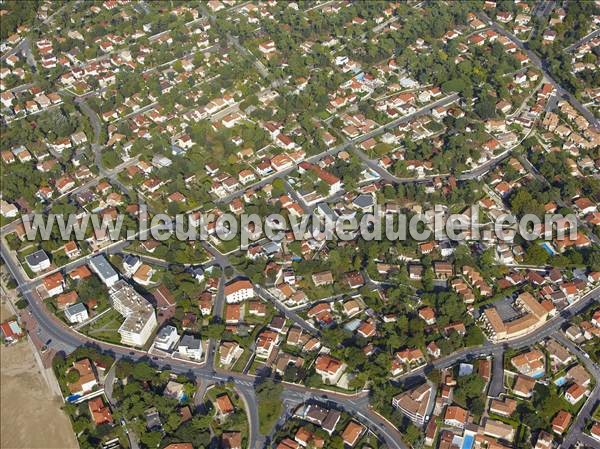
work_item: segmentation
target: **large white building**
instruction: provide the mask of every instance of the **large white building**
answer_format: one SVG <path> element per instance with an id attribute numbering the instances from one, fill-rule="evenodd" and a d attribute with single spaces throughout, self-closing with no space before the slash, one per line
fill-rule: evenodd
<path id="1" fill-rule="evenodd" d="M 254 298 L 254 289 L 252 284 L 249 280 L 245 279 L 239 279 L 241 280 L 236 280 L 230 283 L 225 286 L 224 291 L 227 303 L 238 303 L 246 299 Z"/>
<path id="2" fill-rule="evenodd" d="M 395 396 L 392 400 L 392 405 L 404 414 L 417 426 L 423 426 L 426 420 L 432 397 L 432 387 L 427 383 L 425 383 L 420 386 Z"/>
<path id="3" fill-rule="evenodd" d="M 121 343 L 132 346 L 141 347 L 145 345 L 148 339 L 157 326 L 157 322 L 155 312 L 153 306 L 134 290 L 133 287 L 123 280 L 120 280 L 113 285 L 111 293 L 111 299 L 113 306 L 125 319 L 118 331 L 121 336 Z"/>

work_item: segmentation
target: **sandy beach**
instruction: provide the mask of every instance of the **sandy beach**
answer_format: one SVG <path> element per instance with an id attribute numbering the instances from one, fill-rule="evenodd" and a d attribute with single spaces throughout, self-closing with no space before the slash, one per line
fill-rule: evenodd
<path id="1" fill-rule="evenodd" d="M 60 408 L 62 401 L 57 397 L 52 395 L 49 388 L 42 377 L 27 340 L 23 340 L 18 343 L 7 347 L 0 346 L 0 402 L 1 406 L 0 421 L 0 448 L 5 449 L 74 449 L 78 447 L 69 419 Z M 12 315 L 3 303 L 0 315 L 2 321 Z"/>

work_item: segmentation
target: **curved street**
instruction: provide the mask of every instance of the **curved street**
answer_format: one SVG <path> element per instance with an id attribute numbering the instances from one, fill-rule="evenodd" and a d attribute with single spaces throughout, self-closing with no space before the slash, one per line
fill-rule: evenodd
<path id="1" fill-rule="evenodd" d="M 150 362 L 159 369 L 165 369 L 194 378 L 201 389 L 214 382 L 232 382 L 245 405 L 249 428 L 248 447 L 252 449 L 265 447 L 270 439 L 259 432 L 258 401 L 255 388 L 263 379 L 257 376 L 216 368 L 215 360 L 219 339 L 209 339 L 205 362 L 199 363 L 152 354 L 145 351 L 104 342 L 85 335 L 67 326 L 47 308 L 37 292 L 43 277 L 52 272 L 67 271 L 87 263 L 92 256 L 100 252 L 120 252 L 130 243 L 123 240 L 32 279 L 28 278 L 4 238 L 7 233 L 15 230 L 18 224 L 16 220 L 3 228 L 0 238 L 0 254 L 17 285 L 17 289 L 28 302 L 28 311 L 37 323 L 39 339 L 55 351 L 67 354 L 84 345 L 89 345 L 116 358 Z M 548 337 L 556 339 L 580 360 L 596 380 L 600 379 L 600 368 L 575 344 L 566 338 L 561 331 L 572 318 L 600 299 L 600 287 L 596 287 L 531 333 L 517 339 L 495 343 L 487 341 L 481 346 L 464 348 L 399 376 L 394 382 L 401 381 L 407 385 L 423 381 L 432 370 L 448 368 L 463 360 L 469 361 L 482 356 L 492 356 L 493 364 L 488 396 L 499 397 L 503 390 L 503 358 L 505 350 L 531 346 Z M 282 402 L 288 407 L 294 407 L 308 401 L 324 402 L 346 412 L 361 421 L 391 449 L 408 449 L 396 427 L 371 408 L 369 389 L 348 394 L 283 382 Z M 418 178 L 401 178 L 391 174 L 356 146 L 361 143 L 422 115 L 431 113 L 435 108 L 448 105 L 458 100 L 459 94 L 451 93 L 445 97 L 352 139 L 344 139 L 343 143 L 320 153 L 306 158 L 306 162 L 316 162 L 327 156 L 351 149 L 369 169 L 385 181 L 396 184 L 428 182 L 438 176 L 446 179 L 449 175 L 435 175 Z M 65 196 L 93 186 L 106 177 L 125 194 L 131 195 L 130 189 L 118 180 L 118 173 L 137 161 L 136 157 L 109 170 L 104 165 L 101 154 L 105 147 L 101 140 L 103 125 L 97 112 L 92 109 L 85 99 L 92 93 L 75 98 L 75 103 L 88 119 L 94 133 L 91 145 L 99 175 Z M 521 40 L 481 12 L 479 17 L 493 30 L 514 42 L 555 88 L 558 98 L 566 98 L 588 120 L 591 126 L 600 129 L 600 121 L 568 91 L 552 78 L 546 63 Z M 563 447 L 569 448 L 578 442 L 599 446 L 584 432 L 588 420 L 600 400 L 600 383 L 597 383 L 563 440 Z M 257 296 L 271 304 L 289 320 L 314 336 L 321 332 L 294 310 L 290 310 L 261 285 L 255 285 Z M 512 153 L 511 147 L 483 164 L 458 176 L 459 181 L 478 178 L 495 167 Z M 258 189 L 278 178 L 284 178 L 296 167 L 275 173 L 219 199 L 217 203 L 226 204 L 249 189 Z M 229 35 L 228 42 L 253 61 L 257 70 L 264 78 L 270 77 L 267 68 L 247 49 L 240 44 L 237 37 Z M 27 37 L 1 58 L 21 52 L 31 65 L 35 66 L 31 53 L 31 41 Z M 224 268 L 230 267 L 238 274 L 228 258 L 206 242 L 202 245 L 213 257 L 214 263 Z M 225 301 L 223 276 L 219 285 L 214 306 L 214 317 L 222 319 Z M 105 392 L 109 402 L 113 403 L 112 392 L 115 370 L 113 365 L 107 374 Z M 568 52 L 599 35 L 597 30 L 563 50 Z M 544 2 L 537 10 L 536 15 L 545 16 L 551 13 L 554 2 Z M 268 89 L 277 88 L 283 81 L 274 79 Z M 300 204 L 306 203 L 285 183 Z M 535 170 L 528 161 L 524 164 L 535 175 Z M 225 109 L 219 113 L 219 118 L 233 109 Z M 153 106 L 148 104 L 141 112 Z M 134 435 L 132 445 L 137 446 Z"/>
<path id="2" fill-rule="evenodd" d="M 43 340 L 51 340 L 50 346 L 54 349 L 68 353 L 80 346 L 90 344 L 118 359 L 146 360 L 150 357 L 143 351 L 99 341 L 83 335 L 67 327 L 45 307 L 35 291 L 35 287 L 41 281 L 28 281 L 10 256 L 6 244 L 2 238 L 0 252 L 17 284 L 20 292 L 29 301 L 29 309 L 41 327 Z M 578 301 L 531 334 L 509 342 L 494 343 L 488 342 L 481 346 L 464 349 L 411 372 L 405 374 L 399 379 L 421 378 L 432 369 L 441 369 L 452 365 L 461 360 L 466 360 L 480 356 L 500 353 L 506 347 L 519 348 L 530 345 L 551 335 L 555 336 L 563 325 L 571 318 L 600 297 L 600 286 L 587 293 Z M 392 448 L 406 449 L 400 434 L 396 428 L 369 408 L 368 390 L 355 395 L 350 395 L 306 387 L 301 385 L 285 383 L 284 398 L 299 403 L 308 400 L 330 401 L 349 413 L 359 417 Z M 250 375 L 213 368 L 214 351 L 210 351 L 210 362 L 200 367 L 197 363 L 176 359 L 169 359 L 162 357 L 153 357 L 151 362 L 161 368 L 168 368 L 177 373 L 187 374 L 196 378 L 220 382 L 233 382 L 248 405 L 248 416 L 251 429 L 258 429 L 257 403 L 253 385 L 260 379 Z M 249 447 L 260 447 L 261 436 L 258 431 L 251 431 L 252 443 Z M 594 397 L 598 396 L 599 390 L 595 389 Z M 287 314 L 287 308 L 282 309 Z"/>

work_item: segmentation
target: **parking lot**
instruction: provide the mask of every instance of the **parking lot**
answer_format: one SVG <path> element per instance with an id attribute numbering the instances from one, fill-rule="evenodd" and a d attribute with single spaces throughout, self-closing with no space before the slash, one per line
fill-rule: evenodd
<path id="1" fill-rule="evenodd" d="M 509 321 L 516 318 L 521 315 L 521 312 L 514 307 L 513 306 L 514 300 L 510 297 L 506 297 L 502 299 L 497 301 L 493 305 L 497 310 L 503 321 Z"/>

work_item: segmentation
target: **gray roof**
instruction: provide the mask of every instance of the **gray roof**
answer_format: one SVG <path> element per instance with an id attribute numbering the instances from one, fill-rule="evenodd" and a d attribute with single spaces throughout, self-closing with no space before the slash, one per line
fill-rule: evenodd
<path id="1" fill-rule="evenodd" d="M 161 422 L 159 414 L 155 407 L 153 407 L 145 411 L 146 421 L 146 425 L 149 430 L 158 429 L 162 429 L 162 422 Z"/>
<path id="2" fill-rule="evenodd" d="M 161 328 L 157 334 L 157 339 L 164 339 L 168 338 L 171 334 L 176 333 L 177 333 L 177 328 L 171 325 L 164 326 L 166 327 Z"/>
<path id="3" fill-rule="evenodd" d="M 49 261 L 49 259 L 45 251 L 43 250 L 39 250 L 27 256 L 26 255 L 26 260 L 29 266 L 34 266 L 38 265 L 43 262 L 48 261 Z"/>
<path id="4" fill-rule="evenodd" d="M 139 257 L 136 256 L 131 254 L 126 254 L 123 259 L 123 264 L 127 266 L 131 267 L 135 266 L 138 261 L 139 261 Z"/>
<path id="5" fill-rule="evenodd" d="M 74 315 L 76 314 L 87 310 L 84 304 L 80 302 L 72 305 L 66 308 L 65 312 L 69 315 Z"/>
<path id="6" fill-rule="evenodd" d="M 337 217 L 337 215 L 331 208 L 327 203 L 322 203 L 317 204 L 317 207 L 321 215 L 326 216 L 327 216 L 334 221 Z"/>
<path id="7" fill-rule="evenodd" d="M 354 199 L 353 204 L 360 208 L 365 208 L 373 206 L 374 202 L 372 195 L 362 194 L 360 195 Z"/>
<path id="8" fill-rule="evenodd" d="M 327 431 L 330 432 L 334 430 L 336 425 L 340 419 L 341 415 L 341 412 L 337 410 L 329 410 L 329 411 L 326 418 L 325 419 L 322 424 L 322 428 Z"/>
<path id="9" fill-rule="evenodd" d="M 263 246 L 263 249 L 267 255 L 269 255 L 274 254 L 279 252 L 281 248 L 279 243 L 271 241 L 268 241 L 270 242 L 266 242 Z"/>
<path id="10" fill-rule="evenodd" d="M 194 267 L 190 267 L 190 269 L 189 270 L 192 275 L 197 276 L 203 276 L 205 270 L 200 266 L 196 266 Z"/>
<path id="11" fill-rule="evenodd" d="M 99 275 L 104 279 L 108 279 L 114 276 L 118 276 L 116 272 L 109 263 L 103 255 L 97 255 L 90 260 L 90 264 Z"/>
<path id="12" fill-rule="evenodd" d="M 184 335 L 180 341 L 179 346 L 184 346 L 190 349 L 194 349 L 196 350 L 200 349 L 201 345 L 201 339 L 199 338 L 195 338 L 194 336 L 190 335 Z"/>

